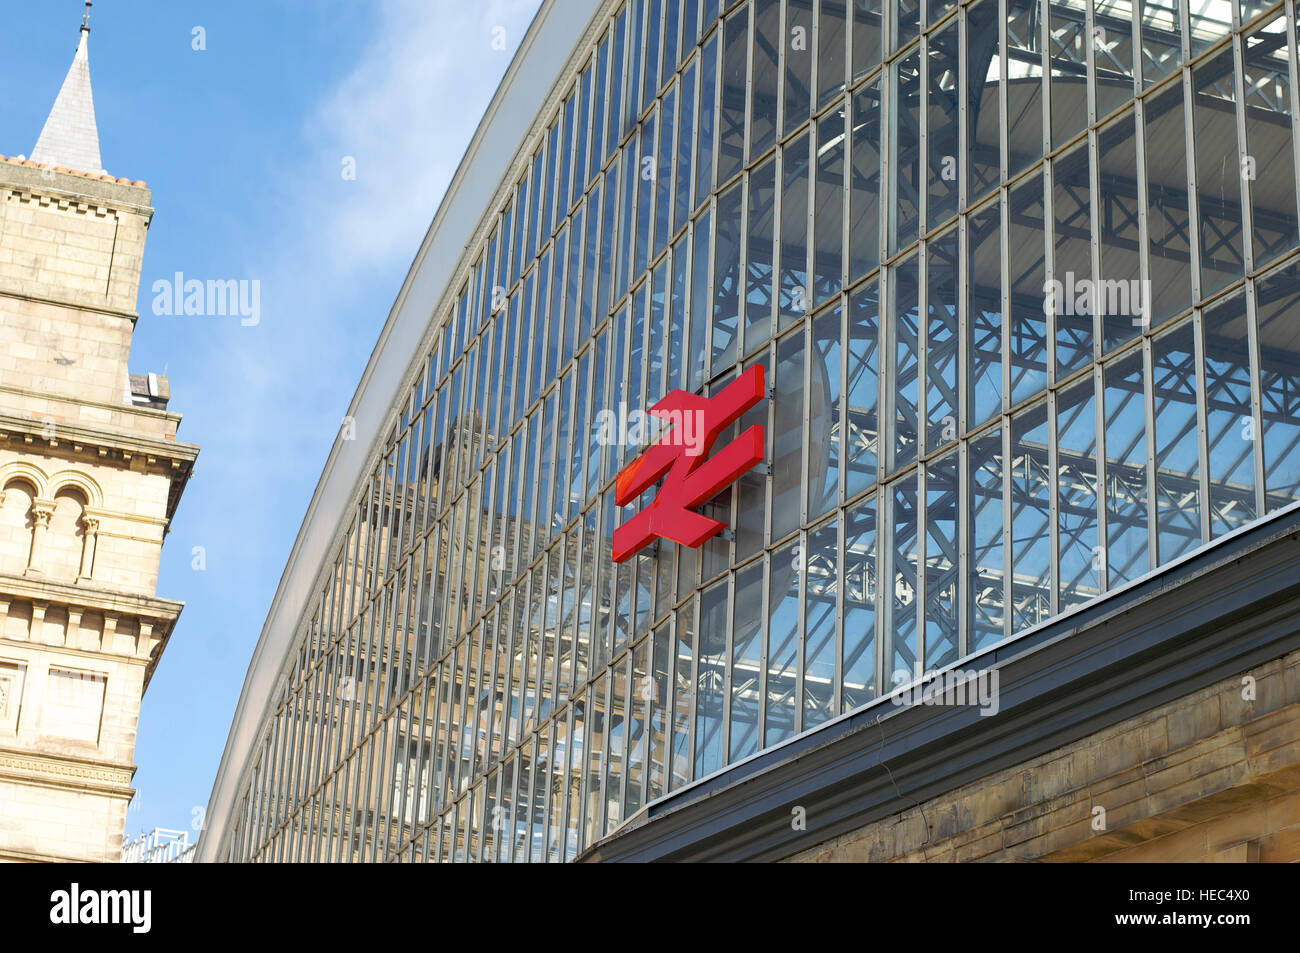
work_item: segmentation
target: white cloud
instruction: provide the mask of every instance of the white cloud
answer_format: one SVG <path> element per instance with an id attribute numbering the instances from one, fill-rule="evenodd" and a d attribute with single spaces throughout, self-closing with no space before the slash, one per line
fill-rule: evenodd
<path id="1" fill-rule="evenodd" d="M 343 156 L 356 159 L 356 180 L 328 193 L 343 200 L 319 212 L 325 228 L 317 232 L 326 242 L 334 264 L 344 269 L 398 258 L 409 264 L 465 150 L 538 5 L 537 0 L 491 0 L 485 3 L 430 3 L 425 0 L 384 0 L 375 10 L 379 23 L 373 40 L 354 69 L 322 101 L 306 124 L 306 141 L 319 154 L 322 166 L 340 182 Z M 504 29 L 505 50 L 492 49 L 494 28 Z"/>

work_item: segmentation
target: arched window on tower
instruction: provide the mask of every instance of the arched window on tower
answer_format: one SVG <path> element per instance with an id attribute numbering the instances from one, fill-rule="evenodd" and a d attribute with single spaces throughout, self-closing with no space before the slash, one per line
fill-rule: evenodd
<path id="1" fill-rule="evenodd" d="M 22 575 L 27 569 L 31 552 L 34 522 L 33 501 L 37 495 L 36 489 L 24 479 L 12 479 L 2 488 L 0 507 L 0 572 L 16 575 Z"/>
<path id="2" fill-rule="evenodd" d="M 57 491 L 54 498 L 54 507 L 49 528 L 42 569 L 48 579 L 63 582 L 75 582 L 81 572 L 83 551 L 85 543 L 85 528 L 83 517 L 87 501 L 82 491 L 72 487 L 64 487 Z"/>

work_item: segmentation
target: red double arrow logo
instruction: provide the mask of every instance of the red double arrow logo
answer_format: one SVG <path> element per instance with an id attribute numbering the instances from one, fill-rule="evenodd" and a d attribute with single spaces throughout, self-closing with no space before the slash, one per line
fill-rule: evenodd
<path id="1" fill-rule="evenodd" d="M 621 507 L 629 504 L 662 477 L 664 481 L 652 503 L 613 530 L 613 561 L 622 563 L 659 537 L 685 546 L 697 547 L 726 528 L 726 524 L 693 511 L 763 460 L 765 455 L 764 426 L 755 423 L 711 457 L 710 452 L 718 436 L 764 397 L 764 367 L 755 365 L 710 399 L 681 390 L 671 391 L 651 408 L 650 414 L 676 425 L 617 474 L 614 501 Z M 688 442 L 681 431 L 688 420 L 694 425 L 695 436 Z"/>

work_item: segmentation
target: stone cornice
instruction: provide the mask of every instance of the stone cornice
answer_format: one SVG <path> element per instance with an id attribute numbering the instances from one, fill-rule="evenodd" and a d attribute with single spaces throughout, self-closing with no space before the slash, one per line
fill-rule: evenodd
<path id="1" fill-rule="evenodd" d="M 120 653 L 89 650 L 70 645 L 54 646 L 37 641 L 7 640 L 19 645 L 33 645 L 68 653 L 126 661 L 136 660 L 145 665 L 143 685 L 146 690 L 184 606 L 183 602 L 140 594 L 133 594 L 107 590 L 90 585 L 73 584 L 0 574 L 0 599 L 80 610 L 83 614 L 87 611 L 96 611 L 112 616 L 134 618 L 151 627 L 150 638 L 156 640 L 147 656 L 125 656 Z"/>
<path id="2" fill-rule="evenodd" d="M 184 606 L 183 602 L 140 594 L 132 594 L 99 588 L 93 585 L 72 584 L 0 573 L 0 594 L 24 601 L 40 602 L 50 605 L 80 608 L 84 611 L 106 612 L 113 615 L 142 618 L 155 624 L 171 625 L 178 618 Z"/>
<path id="3" fill-rule="evenodd" d="M 102 314 L 127 320 L 134 326 L 138 323 L 139 314 L 135 311 L 128 311 L 104 305 L 97 305 L 75 301 L 25 293 L 12 289 L 0 289 L 0 297 L 4 297 L 65 308 L 70 308 L 80 311 Z"/>
<path id="4" fill-rule="evenodd" d="M 90 789 L 110 794 L 130 796 L 130 784 L 136 768 L 88 758 L 14 750 L 0 746 L 0 776 L 31 783 L 58 788 Z"/>
<path id="5" fill-rule="evenodd" d="M 73 423 L 56 422 L 54 437 L 48 436 L 48 424 L 41 420 L 0 412 L 0 445 L 9 440 L 21 440 L 24 445 L 47 447 L 52 450 L 70 446 L 73 453 L 94 450 L 101 459 L 112 460 L 128 467 L 136 457 L 143 457 L 147 466 L 172 475 L 165 517 L 170 521 L 190 476 L 200 447 L 183 442 L 129 434 L 116 430 L 106 430 Z M 180 415 L 124 405 L 119 406 L 87 404 L 91 406 L 109 407 L 116 412 L 153 415 L 159 414 L 179 421 Z M 33 393 L 0 386 L 0 391 L 24 394 Z"/>
<path id="6" fill-rule="evenodd" d="M 0 186 L 21 193 L 30 193 L 82 204 L 133 212 L 151 219 L 154 210 L 151 206 L 152 194 L 148 188 L 34 167 L 4 163 L 0 167 Z"/>

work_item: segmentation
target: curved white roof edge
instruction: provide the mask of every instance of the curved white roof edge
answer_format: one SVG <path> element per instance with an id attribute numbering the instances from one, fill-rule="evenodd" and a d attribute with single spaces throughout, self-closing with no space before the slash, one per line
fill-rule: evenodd
<path id="1" fill-rule="evenodd" d="M 386 435 L 387 423 L 417 361 L 422 361 L 454 278 L 462 269 L 462 258 L 477 236 L 517 162 L 521 146 L 530 140 L 543 119 L 542 107 L 552 99 L 574 53 L 584 46 L 596 12 L 607 4 L 602 0 L 543 0 L 447 189 L 376 343 L 348 410 L 358 432 L 375 434 L 371 442 L 335 440 L 296 538 L 249 666 L 210 797 L 196 852 L 199 863 L 225 859 L 233 814 L 286 657 L 296 642 L 303 616 L 324 572 L 339 529 L 366 472 L 366 466 Z"/>

